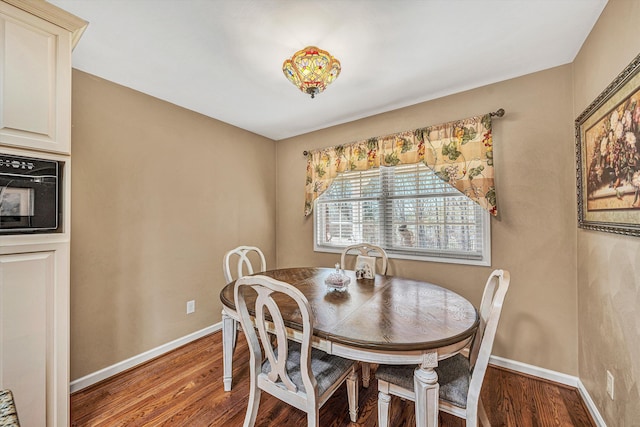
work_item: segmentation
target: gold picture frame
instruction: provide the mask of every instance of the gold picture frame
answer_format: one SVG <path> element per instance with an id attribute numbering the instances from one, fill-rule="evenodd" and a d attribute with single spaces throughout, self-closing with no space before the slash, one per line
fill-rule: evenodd
<path id="1" fill-rule="evenodd" d="M 579 115 L 575 122 L 578 212 L 578 224 L 580 228 L 626 235 L 640 236 L 640 57 L 639 54 L 590 105 Z"/>

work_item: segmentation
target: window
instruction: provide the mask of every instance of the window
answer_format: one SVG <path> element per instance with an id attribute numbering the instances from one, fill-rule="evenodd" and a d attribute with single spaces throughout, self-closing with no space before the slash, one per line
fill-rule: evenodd
<path id="1" fill-rule="evenodd" d="M 339 252 L 345 247 L 352 244 L 366 242 L 384 247 L 390 257 L 483 265 L 490 265 L 490 241 L 489 214 L 477 204 L 452 187 L 440 180 L 432 171 L 422 164 L 414 164 L 344 173 L 337 177 L 329 188 L 317 199 L 314 211 L 315 251 Z"/>

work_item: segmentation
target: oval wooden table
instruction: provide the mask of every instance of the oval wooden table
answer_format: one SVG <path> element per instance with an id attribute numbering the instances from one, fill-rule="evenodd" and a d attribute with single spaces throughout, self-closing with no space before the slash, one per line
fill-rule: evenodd
<path id="1" fill-rule="evenodd" d="M 415 364 L 416 421 L 417 426 L 437 426 L 439 389 L 435 368 L 439 361 L 457 354 L 471 341 L 479 323 L 478 313 L 473 305 L 463 297 L 447 289 L 430 283 L 391 276 L 376 275 L 374 279 L 356 280 L 354 272 L 345 270 L 351 281 L 346 292 L 328 291 L 323 280 L 335 270 L 328 268 L 287 268 L 258 273 L 292 284 L 302 291 L 309 301 L 315 316 L 313 345 L 325 352 L 360 361 L 381 364 Z M 223 309 L 224 389 L 230 391 L 232 380 L 232 356 L 235 343 L 238 317 L 233 299 L 234 282 L 226 285 L 220 293 Z M 291 336 L 294 340 L 301 329 L 301 320 L 298 312 L 282 307 L 282 314 Z M 369 378 L 363 378 L 366 387 Z"/>

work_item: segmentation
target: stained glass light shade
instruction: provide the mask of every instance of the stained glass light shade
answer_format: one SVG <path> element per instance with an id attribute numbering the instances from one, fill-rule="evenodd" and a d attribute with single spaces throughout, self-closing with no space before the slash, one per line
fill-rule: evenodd
<path id="1" fill-rule="evenodd" d="M 295 53 L 292 58 L 284 61 L 283 67 L 283 71 L 286 77 L 303 92 L 310 94 L 312 99 L 317 94 L 325 90 L 325 88 L 337 78 L 341 70 L 340 62 L 327 52 L 314 46 L 310 46 Z"/>

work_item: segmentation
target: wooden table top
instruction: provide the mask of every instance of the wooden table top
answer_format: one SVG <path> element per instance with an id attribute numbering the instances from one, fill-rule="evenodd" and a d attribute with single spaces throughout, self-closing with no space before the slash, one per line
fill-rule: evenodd
<path id="1" fill-rule="evenodd" d="M 347 292 L 328 291 L 324 282 L 325 278 L 336 270 L 328 268 L 287 268 L 258 273 L 292 284 L 302 291 L 309 301 L 315 316 L 314 335 L 336 343 L 372 350 L 391 351 L 407 351 L 436 349 L 465 340 L 474 334 L 479 322 L 478 314 L 474 306 L 464 298 L 452 291 L 430 283 L 391 276 L 376 275 L 375 279 L 356 280 L 354 271 L 344 270 L 351 279 Z M 297 307 L 285 303 L 280 307 L 287 326 L 301 331 L 301 320 Z M 235 311 L 233 292 L 235 281 L 226 285 L 219 295 L 223 305 Z"/>

